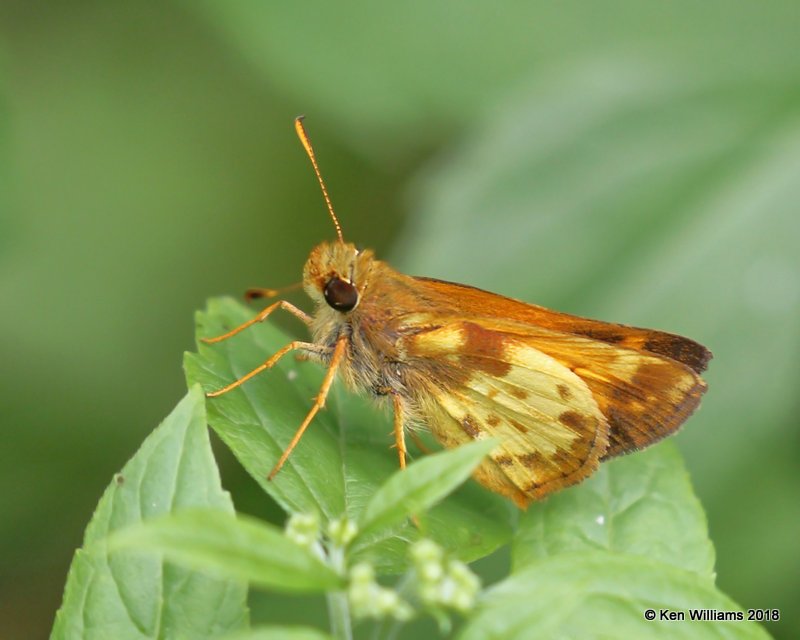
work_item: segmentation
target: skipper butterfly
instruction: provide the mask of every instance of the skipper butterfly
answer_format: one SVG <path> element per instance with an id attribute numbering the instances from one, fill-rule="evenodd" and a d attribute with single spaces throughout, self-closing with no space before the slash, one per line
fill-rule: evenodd
<path id="1" fill-rule="evenodd" d="M 392 403 L 394 414 L 394 435 L 401 469 L 406 466 L 405 434 L 426 426 L 445 448 L 494 436 L 499 444 L 475 471 L 476 479 L 488 489 L 512 499 L 519 507 L 583 480 L 594 472 L 601 461 L 645 447 L 676 431 L 698 406 L 706 385 L 700 376 L 712 354 L 698 343 L 678 335 L 575 317 L 461 284 L 401 274 L 366 250 L 345 241 L 301 117 L 295 120 L 296 131 L 312 163 L 338 238 L 314 247 L 305 265 L 302 286 L 316 306 L 311 316 L 283 299 L 268 306 L 249 321 L 223 335 L 203 340 L 210 344 L 229 338 L 280 309 L 290 312 L 308 325 L 313 341 L 292 341 L 248 374 L 208 396 L 224 394 L 271 367 L 291 350 L 328 367 L 313 405 L 269 475 L 270 480 L 278 472 L 325 401 L 337 373 L 350 388 Z M 247 293 L 249 298 L 278 296 L 284 290 L 256 289 Z"/>

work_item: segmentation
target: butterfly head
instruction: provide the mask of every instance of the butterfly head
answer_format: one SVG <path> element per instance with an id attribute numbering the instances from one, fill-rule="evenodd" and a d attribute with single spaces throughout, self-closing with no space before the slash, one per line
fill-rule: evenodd
<path id="1" fill-rule="evenodd" d="M 305 265 L 303 279 L 305 292 L 319 305 L 324 304 L 341 313 L 348 313 L 357 307 L 366 288 L 369 269 L 374 259 L 371 251 L 359 250 L 354 244 L 337 241 L 320 243 L 311 253 Z"/>

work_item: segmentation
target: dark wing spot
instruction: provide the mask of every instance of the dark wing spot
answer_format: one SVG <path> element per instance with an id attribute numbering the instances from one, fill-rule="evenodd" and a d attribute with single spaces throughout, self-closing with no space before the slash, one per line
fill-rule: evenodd
<path id="1" fill-rule="evenodd" d="M 542 468 L 545 464 L 545 459 L 540 452 L 533 452 L 522 455 L 518 457 L 519 462 L 525 467 L 529 469 L 538 468 Z M 533 486 L 538 486 L 538 483 L 533 483 Z M 524 491 L 530 491 L 527 487 Z"/>
<path id="2" fill-rule="evenodd" d="M 564 384 L 557 384 L 557 390 L 562 400 L 567 401 L 571 400 L 572 394 L 568 386 Z"/>
<path id="3" fill-rule="evenodd" d="M 471 415 L 467 415 L 462 419 L 461 424 L 464 430 L 471 438 L 476 439 L 481 435 L 481 431 Z"/>
<path id="4" fill-rule="evenodd" d="M 526 426 L 519 422 L 515 420 L 511 419 L 510 421 L 511 425 L 521 433 L 523 433 L 523 434 L 528 432 L 528 428 Z"/>
<path id="5" fill-rule="evenodd" d="M 494 415 L 489 415 L 487 418 L 487 422 L 490 426 L 495 427 L 499 424 L 500 421 L 498 417 Z"/>
<path id="6" fill-rule="evenodd" d="M 537 452 L 526 454 L 518 458 L 521 463 L 528 469 L 537 469 L 541 473 L 543 469 L 548 479 L 543 482 L 533 482 L 527 487 L 523 489 L 526 492 L 534 491 L 543 484 L 551 482 L 556 478 L 563 478 L 575 472 L 575 461 L 569 453 L 557 449 L 551 457 L 545 457 L 541 453 Z"/>
<path id="7" fill-rule="evenodd" d="M 463 327 L 465 341 L 461 349 L 460 361 L 465 368 L 481 370 L 492 376 L 503 377 L 510 371 L 511 365 L 504 359 L 505 341 L 503 334 L 486 329 L 476 323 L 464 322 Z"/>
<path id="8" fill-rule="evenodd" d="M 500 455 L 493 458 L 494 462 L 501 466 L 510 466 L 513 464 L 513 460 L 511 456 L 505 455 Z"/>
<path id="9" fill-rule="evenodd" d="M 572 410 L 568 410 L 559 415 L 558 420 L 564 425 L 577 430 L 584 430 L 587 426 L 587 422 L 584 416 L 577 412 Z"/>
<path id="10" fill-rule="evenodd" d="M 524 389 L 517 387 L 513 387 L 511 391 L 512 395 L 517 398 L 523 400 L 528 397 L 528 392 Z"/>
<path id="11" fill-rule="evenodd" d="M 612 344 L 619 343 L 625 341 L 627 336 L 622 333 L 614 331 L 607 327 L 591 327 L 584 330 L 580 331 L 580 335 L 582 335 L 592 339 Z"/>

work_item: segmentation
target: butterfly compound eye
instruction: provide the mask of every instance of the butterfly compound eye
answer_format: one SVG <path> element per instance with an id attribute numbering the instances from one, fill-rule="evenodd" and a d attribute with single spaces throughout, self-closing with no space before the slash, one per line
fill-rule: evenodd
<path id="1" fill-rule="evenodd" d="M 327 303 L 333 308 L 338 311 L 346 312 L 352 310 L 356 305 L 358 301 L 358 292 L 355 286 L 334 276 L 327 283 L 324 290 L 324 296 Z"/>

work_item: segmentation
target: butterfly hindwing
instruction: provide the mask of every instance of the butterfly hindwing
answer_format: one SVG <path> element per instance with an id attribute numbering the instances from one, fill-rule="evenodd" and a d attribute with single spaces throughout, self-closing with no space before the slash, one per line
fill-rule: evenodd
<path id="1" fill-rule="evenodd" d="M 411 370 L 435 370 L 437 374 L 414 382 L 425 389 L 420 407 L 434 435 L 446 446 L 454 446 L 470 440 L 497 437 L 499 444 L 476 474 L 477 478 L 492 489 L 510 497 L 523 507 L 531 500 L 580 481 L 595 470 L 607 447 L 608 424 L 586 383 L 555 359 L 527 343 L 523 335 L 495 330 L 480 323 L 455 319 L 435 325 L 421 323 L 400 342 L 408 360 L 424 360 L 424 366 Z"/>
<path id="2" fill-rule="evenodd" d="M 414 380 L 414 386 L 423 390 L 422 419 L 445 446 L 494 435 L 500 443 L 476 475 L 484 484 L 522 504 L 582 480 L 593 472 L 601 460 L 644 447 L 674 432 L 697 407 L 706 385 L 692 368 L 668 357 L 530 324 L 479 317 L 465 318 L 417 314 L 405 317 L 399 343 L 413 371 L 427 371 L 429 375 Z"/>

